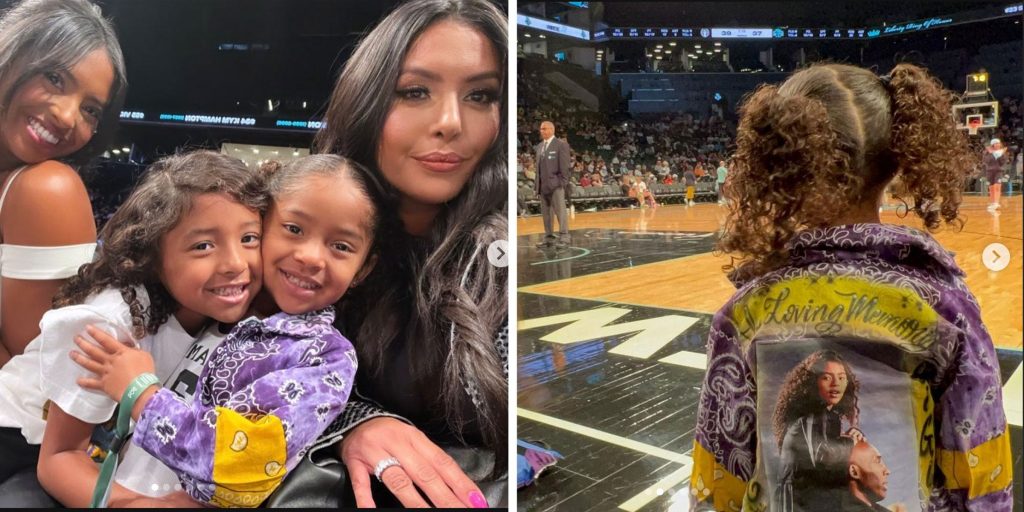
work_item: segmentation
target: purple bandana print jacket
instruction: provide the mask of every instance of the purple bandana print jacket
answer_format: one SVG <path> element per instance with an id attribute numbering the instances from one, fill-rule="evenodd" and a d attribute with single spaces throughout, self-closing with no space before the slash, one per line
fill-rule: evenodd
<path id="1" fill-rule="evenodd" d="M 690 487 L 692 510 L 754 510 L 758 511 L 845 510 L 844 503 L 866 508 L 903 506 L 908 511 L 966 510 L 991 512 L 1012 510 L 1011 448 L 1003 405 L 999 365 L 992 340 L 981 320 L 981 311 L 953 257 L 928 234 L 908 227 L 877 224 L 857 224 L 804 231 L 792 239 L 789 265 L 750 280 L 734 279 L 738 291 L 714 317 L 707 347 L 707 369 L 699 403 Z M 832 429 L 817 428 L 816 419 L 830 412 L 835 419 Z"/>
<path id="2" fill-rule="evenodd" d="M 286 473 L 296 466 L 314 442 L 345 408 L 355 376 L 357 361 L 353 345 L 333 327 L 334 309 L 327 309 L 300 315 L 280 313 L 262 320 L 252 317 L 239 323 L 207 360 L 199 380 L 199 389 L 193 404 L 187 405 L 168 389 L 160 389 L 145 406 L 136 427 L 133 441 L 177 473 L 184 488 L 194 500 L 216 506 L 258 506 L 280 484 Z"/>

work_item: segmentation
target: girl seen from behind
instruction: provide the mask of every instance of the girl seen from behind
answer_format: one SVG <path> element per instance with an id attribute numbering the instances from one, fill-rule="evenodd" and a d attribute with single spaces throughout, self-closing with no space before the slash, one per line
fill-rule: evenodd
<path id="1" fill-rule="evenodd" d="M 730 213 L 718 248 L 737 257 L 726 269 L 739 290 L 714 317 L 708 347 L 708 368 L 700 400 L 691 484 L 692 506 L 698 510 L 721 510 L 738 504 L 782 510 L 903 508 L 907 509 L 1010 510 L 1010 445 L 1002 405 L 999 369 L 992 341 L 981 321 L 980 309 L 953 257 L 924 230 L 880 223 L 879 207 L 885 187 L 897 176 L 906 187 L 902 197 L 929 231 L 945 223 L 957 227 L 963 183 L 976 162 L 950 116 L 952 95 L 922 68 L 902 63 L 884 77 L 850 65 L 821 64 L 799 71 L 779 86 L 762 85 L 745 101 L 725 193 Z M 841 429 L 851 441 L 838 457 L 811 459 L 820 475 L 837 476 L 831 481 L 800 485 L 782 451 L 770 418 L 780 398 L 779 384 L 797 361 L 819 350 L 832 350 L 856 370 L 858 414 Z M 825 395 L 807 394 L 807 401 L 823 400 Z"/>

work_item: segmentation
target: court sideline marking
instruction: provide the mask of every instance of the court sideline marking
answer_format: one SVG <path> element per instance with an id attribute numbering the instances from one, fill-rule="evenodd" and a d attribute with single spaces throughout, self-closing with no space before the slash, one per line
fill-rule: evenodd
<path id="1" fill-rule="evenodd" d="M 622 503 L 619 508 L 628 512 L 635 512 L 653 500 L 672 487 L 687 480 L 692 471 L 692 458 L 686 455 L 674 452 L 602 431 L 540 413 L 517 407 L 517 416 L 573 433 L 621 447 L 681 464 L 680 468 L 674 471 L 651 486 Z"/>

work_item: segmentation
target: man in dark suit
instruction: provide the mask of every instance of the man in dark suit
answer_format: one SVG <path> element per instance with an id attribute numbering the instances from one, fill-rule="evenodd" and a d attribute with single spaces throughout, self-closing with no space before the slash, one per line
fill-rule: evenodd
<path id="1" fill-rule="evenodd" d="M 568 216 L 566 204 L 566 189 L 568 188 L 571 169 L 570 162 L 570 147 L 566 141 L 556 138 L 554 124 L 550 121 L 543 121 L 539 130 L 542 141 L 536 148 L 536 190 L 539 196 L 545 233 L 545 238 L 537 247 L 548 247 L 555 246 L 559 248 L 567 247 L 569 242 L 568 223 Z M 552 215 L 558 216 L 559 236 L 556 238 L 553 232 Z"/>

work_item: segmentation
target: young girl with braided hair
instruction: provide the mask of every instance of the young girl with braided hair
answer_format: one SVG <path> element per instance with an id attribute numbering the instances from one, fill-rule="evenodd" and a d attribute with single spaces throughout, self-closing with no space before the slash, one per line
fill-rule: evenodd
<path id="1" fill-rule="evenodd" d="M 896 177 L 903 183 L 899 197 L 931 232 L 944 223 L 962 227 L 958 212 L 963 184 L 976 162 L 950 116 L 952 95 L 922 68 L 902 63 L 885 76 L 847 64 L 818 64 L 795 73 L 781 85 L 762 85 L 744 101 L 726 193 L 729 212 L 718 248 L 733 257 L 726 269 L 738 290 L 714 317 L 708 344 L 708 366 L 699 406 L 690 490 L 694 510 L 1008 510 L 1012 507 L 1010 442 L 1002 405 L 999 367 L 992 341 L 981 319 L 980 309 L 953 257 L 924 230 L 880 223 L 879 208 L 886 186 Z M 855 431 L 858 442 L 868 441 L 886 456 L 873 469 L 823 456 L 840 437 L 815 433 L 816 423 L 797 418 L 784 426 L 810 449 L 807 458 L 783 460 L 772 419 L 787 373 L 810 354 L 827 349 L 844 358 L 848 369 L 819 374 L 816 393 L 807 393 L 808 408 L 828 407 L 843 391 L 849 371 L 857 371 L 859 413 L 856 425 L 841 417 L 835 432 Z M 836 481 L 783 480 L 799 473 L 842 476 Z"/>

